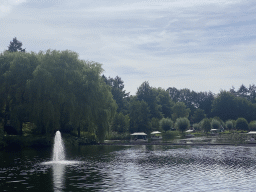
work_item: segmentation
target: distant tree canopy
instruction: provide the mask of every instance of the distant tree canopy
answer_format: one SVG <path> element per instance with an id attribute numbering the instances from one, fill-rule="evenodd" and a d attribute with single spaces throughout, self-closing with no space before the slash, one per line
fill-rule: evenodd
<path id="1" fill-rule="evenodd" d="M 25 52 L 25 49 L 22 49 L 22 42 L 18 41 L 16 37 L 12 39 L 14 40 L 12 41 L 11 41 L 9 46 L 8 47 L 8 51 L 11 52 L 15 52 L 20 51 L 21 52 Z"/>
<path id="2" fill-rule="evenodd" d="M 182 102 L 190 109 L 191 115 L 194 114 L 195 110 L 197 109 L 201 109 L 205 111 L 206 116 L 211 116 L 211 106 L 214 99 L 214 94 L 211 92 L 198 92 L 191 91 L 188 89 L 181 89 L 179 90 L 174 87 L 170 87 L 166 90 L 169 92 L 170 97 L 175 103 L 178 102 Z"/>
<path id="3" fill-rule="evenodd" d="M 130 103 L 129 108 L 130 126 L 130 131 L 131 133 L 138 132 L 144 132 L 149 133 L 151 129 L 150 120 L 150 113 L 148 105 L 145 101 L 139 101 L 136 96 L 134 97 L 132 97 Z"/>
<path id="4" fill-rule="evenodd" d="M 245 98 L 236 96 L 230 92 L 226 91 L 221 91 L 214 100 L 212 106 L 212 115 L 217 116 L 221 119 L 225 121 L 229 119 L 236 119 L 240 117 L 244 117 L 249 121 L 253 120 L 255 118 L 256 112 L 256 108 L 255 104 L 253 104 Z"/>
<path id="5" fill-rule="evenodd" d="M 161 119 L 163 116 L 161 112 L 160 105 L 158 105 L 157 100 L 157 94 L 156 90 L 155 90 L 151 87 L 147 81 L 145 82 L 143 82 L 137 90 L 136 96 L 139 101 L 143 101 L 146 102 L 149 108 L 150 114 L 150 118 L 157 118 Z"/>
<path id="6" fill-rule="evenodd" d="M 190 109 L 185 107 L 187 106 L 182 102 L 177 102 L 172 108 L 173 113 L 172 116 L 172 120 L 175 121 L 176 121 L 177 118 L 179 118 L 183 117 L 187 118 L 189 117 Z"/>
<path id="7" fill-rule="evenodd" d="M 124 89 L 124 83 L 122 79 L 118 76 L 114 77 L 116 78 L 110 78 L 112 77 L 106 78 L 103 74 L 102 77 L 105 83 L 111 87 L 111 92 L 113 96 L 113 98 L 116 102 L 118 106 L 117 111 L 118 113 L 121 112 L 124 114 L 127 114 L 128 112 L 128 103 L 129 93 L 126 93 Z"/>
<path id="8" fill-rule="evenodd" d="M 186 89 L 178 89 L 171 87 L 166 90 L 159 88 L 151 87 L 147 81 L 143 82 L 137 89 L 136 95 L 130 96 L 124 89 L 124 82 L 119 76 L 107 78 L 102 74 L 103 70 L 100 63 L 80 60 L 77 53 L 70 51 L 63 51 L 49 50 L 37 53 L 25 53 L 21 42 L 14 38 L 10 44 L 8 50 L 0 54 L 0 140 L 3 133 L 3 127 L 12 127 L 12 133 L 23 134 L 23 123 L 31 123 L 34 127 L 33 134 L 51 134 L 57 130 L 68 133 L 77 132 L 79 137 L 81 131 L 95 134 L 99 141 L 103 141 L 107 132 L 111 130 L 120 133 L 130 132 L 130 133 L 143 131 L 147 133 L 161 129 L 168 130 L 172 127 L 171 122 L 182 132 L 186 130 L 189 124 L 197 123 L 196 126 L 206 132 L 212 128 L 226 127 L 230 129 L 248 130 L 247 122 L 255 121 L 249 124 L 251 130 L 255 130 L 256 104 L 256 86 L 251 84 L 248 88 L 243 85 L 236 91 L 233 87 L 228 91 L 222 91 L 216 95 L 211 92 L 197 92 Z M 236 127 L 234 121 L 239 118 L 245 118 L 236 121 Z"/>
<path id="9" fill-rule="evenodd" d="M 36 131 L 41 134 L 53 133 L 54 131 L 63 129 L 67 126 L 71 126 L 80 133 L 81 129 L 97 134 L 99 140 L 102 140 L 113 118 L 117 107 L 116 103 L 113 99 L 110 89 L 102 79 L 100 75 L 103 70 L 100 64 L 93 62 L 88 62 L 78 59 L 77 53 L 69 51 L 63 51 L 49 50 L 45 52 L 33 53 L 21 53 L 17 52 L 11 53 L 7 51 L 0 55 L 0 107 L 4 114 L 4 121 L 6 126 L 8 121 L 20 128 L 20 133 L 22 133 L 22 123 L 28 121 L 34 123 L 37 127 Z"/>

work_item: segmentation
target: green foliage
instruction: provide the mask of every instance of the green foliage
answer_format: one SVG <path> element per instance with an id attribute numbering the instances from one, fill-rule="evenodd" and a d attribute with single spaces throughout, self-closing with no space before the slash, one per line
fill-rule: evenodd
<path id="1" fill-rule="evenodd" d="M 158 131 L 160 128 L 160 120 L 156 118 L 152 118 L 151 121 L 152 132 L 153 131 Z"/>
<path id="2" fill-rule="evenodd" d="M 189 128 L 190 124 L 189 120 L 185 117 L 181 118 L 176 119 L 175 125 L 176 129 L 179 129 L 182 133 Z"/>
<path id="3" fill-rule="evenodd" d="M 173 113 L 172 116 L 172 120 L 175 121 L 176 121 L 177 117 L 178 118 L 184 117 L 187 118 L 189 117 L 190 109 L 186 108 L 186 105 L 182 102 L 177 102 L 177 104 L 176 102 L 172 108 Z"/>
<path id="4" fill-rule="evenodd" d="M 229 131 L 233 129 L 234 127 L 232 120 L 227 120 L 225 124 L 226 127 Z"/>
<path id="5" fill-rule="evenodd" d="M 165 131 L 166 132 L 170 130 L 173 126 L 173 121 L 169 118 L 162 118 L 159 123 L 161 129 Z"/>
<path id="6" fill-rule="evenodd" d="M 162 113 L 165 118 L 171 118 L 172 110 L 172 106 L 173 108 L 174 103 L 171 99 L 167 90 L 166 92 L 164 89 L 158 88 L 159 89 L 154 89 L 155 92 L 157 92 L 157 104 L 162 107 L 160 107 Z"/>
<path id="7" fill-rule="evenodd" d="M 179 135 L 178 131 L 166 131 L 168 132 L 162 133 L 162 140 L 165 141 L 169 141 L 174 139 Z"/>
<path id="8" fill-rule="evenodd" d="M 206 118 L 202 120 L 202 128 L 207 134 L 211 129 L 211 123 L 209 119 L 207 118 Z"/>
<path id="9" fill-rule="evenodd" d="M 193 127 L 195 131 L 200 131 L 201 129 L 200 123 L 196 123 L 192 125 L 194 126 Z"/>
<path id="10" fill-rule="evenodd" d="M 235 119 L 236 115 L 235 113 L 236 111 L 235 96 L 230 93 L 226 91 L 221 91 L 218 95 L 216 99 L 213 102 L 212 109 L 212 113 L 217 116 L 218 116 L 225 121 L 229 119 Z"/>
<path id="11" fill-rule="evenodd" d="M 216 119 L 212 119 L 211 126 L 213 129 L 219 129 L 221 127 L 221 123 Z"/>
<path id="12" fill-rule="evenodd" d="M 114 132 L 110 131 L 112 132 L 108 132 L 110 133 L 108 134 L 106 139 L 111 140 L 130 140 L 131 136 L 130 133 L 126 132 L 127 133 L 122 133 Z"/>
<path id="13" fill-rule="evenodd" d="M 10 45 L 8 47 L 8 51 L 11 52 L 15 52 L 20 51 L 21 52 L 25 52 L 25 49 L 20 48 L 22 47 L 22 42 L 18 41 L 16 37 L 15 37 L 11 43 L 10 41 Z"/>
<path id="14" fill-rule="evenodd" d="M 112 127 L 112 131 L 119 133 L 124 133 L 128 131 L 129 129 L 130 124 L 130 120 L 128 115 L 123 115 L 123 113 L 116 113 L 114 118 L 113 120 Z"/>
<path id="15" fill-rule="evenodd" d="M 249 126 L 249 130 L 252 131 L 256 131 L 256 121 L 251 121 L 248 126 Z"/>
<path id="16" fill-rule="evenodd" d="M 184 102 L 187 107 L 191 109 L 192 114 L 194 114 L 194 112 L 196 109 L 197 108 L 204 110 L 207 116 L 210 116 L 211 110 L 211 106 L 214 99 L 214 95 L 210 92 L 201 92 L 197 93 L 188 89 L 183 89 L 179 90 L 174 87 L 172 88 L 168 88 L 167 90 L 169 93 L 171 99 L 175 102 Z"/>
<path id="17" fill-rule="evenodd" d="M 236 97 L 233 93 L 225 91 L 221 91 L 213 102 L 212 109 L 212 113 L 217 116 L 221 119 L 225 121 L 229 119 L 236 119 L 239 117 L 243 117 L 247 119 L 248 120 L 253 120 L 255 115 L 256 110 L 256 106 L 254 105 L 249 101 L 245 98 L 241 97 Z"/>
<path id="18" fill-rule="evenodd" d="M 194 112 L 193 116 L 192 117 L 193 122 L 196 123 L 200 122 L 200 121 L 206 117 L 206 116 L 203 109 L 197 108 Z"/>
<path id="19" fill-rule="evenodd" d="M 150 118 L 154 118 L 153 117 L 161 119 L 163 116 L 161 112 L 160 105 L 157 104 L 157 91 L 150 86 L 148 82 L 143 82 L 138 89 L 136 95 L 138 100 L 146 102 L 149 108 L 150 114 Z"/>
<path id="20" fill-rule="evenodd" d="M 110 88 L 103 80 L 100 75 L 102 72 L 101 64 L 80 60 L 77 53 L 70 51 L 65 51 L 47 50 L 46 52 L 32 53 L 24 53 L 16 52 L 12 53 L 7 51 L 0 55 L 0 107 L 4 114 L 4 123 L 10 120 L 12 126 L 19 127 L 22 134 L 22 126 L 24 122 L 28 122 L 33 123 L 36 127 L 36 132 L 40 134 L 51 134 L 57 130 L 65 132 L 69 132 L 76 129 L 79 135 L 82 130 L 97 134 L 97 138 L 102 141 L 107 131 L 109 131 L 109 126 L 114 116 L 117 106 L 112 96 Z"/>
<path id="21" fill-rule="evenodd" d="M 146 102 L 137 100 L 137 98 L 135 97 L 133 97 L 130 102 L 129 112 L 130 122 L 130 131 L 131 133 L 136 132 L 144 132 L 149 133 L 150 131 L 151 126 L 150 123 L 150 117 L 149 119 L 150 113 L 149 108 Z"/>
<path id="22" fill-rule="evenodd" d="M 127 99 L 129 95 L 129 93 L 126 93 L 124 89 L 124 84 L 123 80 L 119 77 L 117 76 L 114 78 L 107 78 L 103 75 L 102 77 L 104 81 L 108 85 L 111 87 L 111 92 L 113 96 L 113 98 L 116 102 L 118 106 L 117 111 L 118 113 L 122 112 L 123 114 L 127 114 L 128 107 L 128 103 Z"/>
<path id="23" fill-rule="evenodd" d="M 249 129 L 247 120 L 244 118 L 238 118 L 236 121 L 235 127 L 237 130 L 248 131 L 248 129 Z"/>

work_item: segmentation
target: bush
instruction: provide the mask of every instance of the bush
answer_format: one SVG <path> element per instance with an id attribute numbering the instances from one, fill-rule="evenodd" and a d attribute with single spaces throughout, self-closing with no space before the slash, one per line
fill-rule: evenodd
<path id="1" fill-rule="evenodd" d="M 109 132 L 109 133 L 106 138 L 108 140 L 130 140 L 131 136 L 128 132 L 124 133 L 113 132 Z"/>
<path id="2" fill-rule="evenodd" d="M 162 118 L 159 123 L 160 124 L 160 128 L 166 132 L 166 131 L 170 130 L 173 126 L 173 121 L 169 118 Z"/>
<path id="3" fill-rule="evenodd" d="M 187 128 L 188 130 L 188 128 L 190 125 L 190 123 L 188 119 L 184 117 L 182 118 L 178 118 L 175 123 L 176 130 L 177 129 L 178 129 L 183 133 Z"/>
<path id="4" fill-rule="evenodd" d="M 163 141 L 166 141 L 175 139 L 177 135 L 178 136 L 179 135 L 177 131 L 168 131 L 164 133 L 162 133 L 162 137 Z"/>
<path id="5" fill-rule="evenodd" d="M 207 118 L 205 118 L 202 123 L 202 128 L 207 134 L 211 129 L 211 124 L 209 119 Z"/>
<path id="6" fill-rule="evenodd" d="M 200 131 L 201 129 L 201 127 L 199 123 L 195 123 L 194 125 L 193 123 L 193 127 L 195 131 Z"/>
<path id="7" fill-rule="evenodd" d="M 232 130 L 233 128 L 233 124 L 232 120 L 227 120 L 229 121 L 226 121 L 225 125 L 228 130 Z"/>
<path id="8" fill-rule="evenodd" d="M 219 129 L 221 125 L 221 124 L 217 119 L 213 119 L 211 123 L 211 127 L 214 129 Z"/>
<path id="9" fill-rule="evenodd" d="M 256 131 L 256 121 L 251 121 L 248 126 L 249 126 L 249 130 L 252 131 Z"/>
<path id="10" fill-rule="evenodd" d="M 249 129 L 247 120 L 244 118 L 238 118 L 236 121 L 236 125 L 235 126 L 237 130 L 248 131 L 248 129 Z"/>

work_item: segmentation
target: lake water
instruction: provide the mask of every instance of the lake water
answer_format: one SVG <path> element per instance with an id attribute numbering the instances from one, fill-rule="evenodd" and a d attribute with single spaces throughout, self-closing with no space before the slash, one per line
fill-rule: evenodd
<path id="1" fill-rule="evenodd" d="M 256 191 L 256 147 L 250 146 L 191 146 L 185 147 L 163 146 L 149 146 L 142 145 L 138 146 L 82 146 L 75 148 L 66 148 L 66 162 L 61 164 L 50 164 L 46 162 L 51 161 L 51 149 L 45 149 L 37 150 L 31 149 L 16 151 L 0 151 L 0 189 L 3 191 L 158 191 L 213 191 L 228 191 L 232 192 L 237 191 Z"/>

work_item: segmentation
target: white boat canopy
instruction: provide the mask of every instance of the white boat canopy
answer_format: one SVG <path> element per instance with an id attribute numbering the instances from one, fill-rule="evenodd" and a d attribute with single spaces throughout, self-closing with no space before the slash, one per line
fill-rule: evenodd
<path id="1" fill-rule="evenodd" d="M 194 131 L 195 130 L 188 130 L 184 132 L 189 133 L 190 133 Z"/>
<path id="2" fill-rule="evenodd" d="M 256 134 L 256 131 L 251 131 L 246 134 Z"/>
<path id="3" fill-rule="evenodd" d="M 160 134 L 162 133 L 158 131 L 155 131 L 151 132 L 151 134 Z"/>
<path id="4" fill-rule="evenodd" d="M 218 129 L 212 129 L 209 131 L 218 131 Z"/>
<path id="5" fill-rule="evenodd" d="M 143 132 L 136 132 L 132 134 L 130 134 L 134 136 L 135 135 L 145 135 L 146 137 L 147 134 Z"/>

